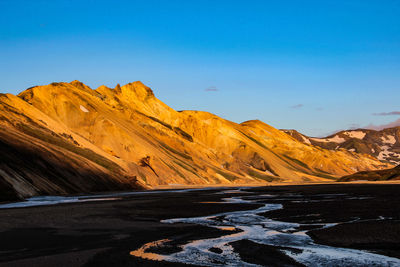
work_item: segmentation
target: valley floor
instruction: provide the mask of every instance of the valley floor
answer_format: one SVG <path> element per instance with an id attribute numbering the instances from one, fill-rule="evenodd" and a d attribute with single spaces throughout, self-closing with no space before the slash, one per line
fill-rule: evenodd
<path id="1" fill-rule="evenodd" d="M 258 209 L 257 218 L 264 216 L 265 220 L 272 223 L 281 222 L 292 223 L 295 227 L 276 230 L 288 235 L 292 233 L 304 234 L 311 237 L 316 246 L 350 248 L 365 255 L 378 254 L 384 258 L 400 260 L 400 184 L 352 184 L 327 184 L 257 187 L 234 189 L 220 188 L 159 192 L 148 194 L 115 195 L 103 196 L 95 202 L 84 202 L 22 208 L 0 209 L 0 266 L 188 266 L 181 262 L 155 261 L 131 255 L 131 253 L 154 241 L 168 240 L 164 246 L 149 247 L 146 252 L 155 255 L 178 255 L 183 246 L 195 240 L 216 239 L 226 236 L 238 234 L 246 228 L 225 229 L 212 227 L 199 223 L 187 224 L 187 219 L 170 223 L 159 221 L 174 218 L 189 218 L 219 214 L 241 214 L 234 211 L 250 211 Z M 261 243 L 246 239 L 232 240 L 229 245 L 243 262 L 261 265 L 273 265 L 300 266 L 304 264 L 296 260 L 296 255 L 302 255 L 302 252 L 291 247 Z M 212 217 L 211 223 L 219 222 L 223 225 L 227 215 Z M 214 255 L 225 254 L 219 248 L 212 248 Z M 244 221 L 234 221 L 239 225 L 244 225 Z M 280 206 L 283 208 L 267 208 Z"/>

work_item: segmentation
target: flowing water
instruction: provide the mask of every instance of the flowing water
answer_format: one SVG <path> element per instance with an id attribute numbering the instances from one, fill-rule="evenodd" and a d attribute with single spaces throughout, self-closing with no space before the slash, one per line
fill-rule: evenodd
<path id="1" fill-rule="evenodd" d="M 305 199 L 294 194 L 277 195 L 250 193 L 243 188 L 238 190 L 231 190 L 220 191 L 212 194 L 219 194 L 240 195 L 222 199 L 222 203 L 237 203 L 256 204 L 255 208 L 250 210 L 229 212 L 200 217 L 168 219 L 160 222 L 168 224 L 176 224 L 181 223 L 194 224 L 221 229 L 227 234 L 216 238 L 201 239 L 188 242 L 181 246 L 181 251 L 166 255 L 154 252 L 154 248 L 160 248 L 172 241 L 168 239 L 156 240 L 145 244 L 139 248 L 131 252 L 132 256 L 153 260 L 159 260 L 205 266 L 259 266 L 244 261 L 234 249 L 231 243 L 237 241 L 246 240 L 275 247 L 296 261 L 307 266 L 400 266 L 400 259 L 390 257 L 355 249 L 340 248 L 317 244 L 307 235 L 302 226 L 312 226 L 316 229 L 330 227 L 341 223 L 328 223 L 303 224 L 284 222 L 265 217 L 262 213 L 284 208 L 281 204 L 275 203 L 281 201 L 304 202 L 327 201 L 333 201 L 337 198 L 355 199 L 345 194 L 336 194 L 314 195 L 318 199 Z M 208 190 L 212 188 L 197 189 L 127 192 L 94 195 L 65 197 L 59 196 L 53 196 L 33 197 L 20 202 L 1 204 L 0 208 L 21 208 L 35 206 L 95 201 L 109 201 L 118 200 L 124 197 L 139 195 L 166 193 L 182 193 L 200 190 Z M 318 216 L 318 214 L 310 214 L 310 216 Z M 268 203 L 272 198 L 274 203 Z M 382 216 L 379 220 L 386 220 Z"/>
<path id="2" fill-rule="evenodd" d="M 131 252 L 131 255 L 152 260 L 159 260 L 206 266 L 259 266 L 246 262 L 241 259 L 239 254 L 235 252 L 231 244 L 233 242 L 247 239 L 256 243 L 274 246 L 291 258 L 307 266 L 400 266 L 400 259 L 394 258 L 356 249 L 340 248 L 316 244 L 303 230 L 297 230 L 301 225 L 297 223 L 291 223 L 273 220 L 259 214 L 283 208 L 281 204 L 266 204 L 261 207 L 250 210 L 229 212 L 207 216 L 188 218 L 179 218 L 163 220 L 162 222 L 170 224 L 181 223 L 196 224 L 220 229 L 233 232 L 217 238 L 202 239 L 189 242 L 182 246 L 181 251 L 168 255 L 164 255 L 152 252 L 151 248 L 159 248 L 171 240 L 163 239 L 147 243 L 138 249 Z M 257 196 L 247 197 L 234 197 L 222 199 L 228 203 L 256 203 Z M 323 224 L 318 222 L 315 227 L 320 228 L 332 227 L 338 223 Z M 275 197 L 272 195 L 259 195 L 264 198 Z M 323 201 L 329 201 L 329 195 Z"/>
<path id="3" fill-rule="evenodd" d="M 141 191 L 123 192 L 115 193 L 95 194 L 91 195 L 69 196 L 38 196 L 27 198 L 26 200 L 22 201 L 0 204 L 0 209 L 15 208 L 22 208 L 38 206 L 43 206 L 70 203 L 102 201 L 108 201 L 119 200 L 125 197 L 133 196 L 138 195 L 143 195 L 169 193 L 183 193 L 195 191 L 200 191 L 214 189 L 212 188 L 190 188 L 188 189 L 166 190 L 153 190 Z"/>

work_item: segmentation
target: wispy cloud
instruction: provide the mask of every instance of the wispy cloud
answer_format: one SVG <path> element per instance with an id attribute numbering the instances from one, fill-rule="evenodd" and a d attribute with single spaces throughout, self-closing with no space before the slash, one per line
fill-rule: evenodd
<path id="1" fill-rule="evenodd" d="M 400 115 L 400 111 L 391 111 L 393 112 L 388 112 L 374 113 L 371 115 L 380 116 L 389 116 L 396 115 Z"/>
<path id="2" fill-rule="evenodd" d="M 321 137 L 325 137 L 330 136 L 341 131 L 347 130 L 366 129 L 374 130 L 379 131 L 387 128 L 391 128 L 400 126 L 400 119 L 398 119 L 394 121 L 389 123 L 380 125 L 376 125 L 371 123 L 369 125 L 363 126 L 360 125 L 356 123 L 352 124 L 349 124 L 347 128 L 345 129 L 339 129 L 328 133 L 322 136 L 318 136 Z"/>
<path id="3" fill-rule="evenodd" d="M 394 121 L 386 124 L 380 125 L 378 125 L 370 124 L 365 127 L 364 128 L 376 130 L 381 130 L 386 128 L 390 128 L 400 126 L 400 119 L 398 119 Z"/>
<path id="4" fill-rule="evenodd" d="M 397 119 L 397 120 L 390 122 L 386 124 L 378 125 L 372 124 L 372 123 L 366 126 L 364 127 L 368 129 L 378 130 L 382 130 L 386 128 L 389 128 L 396 127 L 400 126 L 400 119 Z M 374 113 L 371 115 L 380 116 L 396 116 L 400 115 L 400 111 L 393 111 L 389 112 Z"/>
<path id="5" fill-rule="evenodd" d="M 211 86 L 207 88 L 204 90 L 207 92 L 214 92 L 218 91 L 218 88 L 214 86 Z"/>
<path id="6" fill-rule="evenodd" d="M 295 109 L 299 109 L 303 107 L 305 105 L 301 104 L 295 104 L 297 105 L 290 106 L 290 108 Z"/>
<path id="7" fill-rule="evenodd" d="M 314 110 L 319 111 L 323 111 L 325 109 L 321 107 L 318 107 Z"/>

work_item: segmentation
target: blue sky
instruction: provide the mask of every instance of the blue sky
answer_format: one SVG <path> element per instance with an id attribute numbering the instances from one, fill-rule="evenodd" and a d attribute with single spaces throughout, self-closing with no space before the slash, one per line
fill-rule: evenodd
<path id="1" fill-rule="evenodd" d="M 140 80 L 152 88 L 158 98 L 177 110 L 188 109 L 205 110 L 236 122 L 257 118 L 277 128 L 294 128 L 309 135 L 318 136 L 346 128 L 388 124 L 399 119 L 400 99 L 400 1 L 237 1 L 56 1 L 36 1 L 0 0 L 0 92 L 17 93 L 33 85 L 47 84 L 56 81 L 71 81 L 77 79 L 95 88 L 103 84 L 113 87 L 117 84 Z"/>

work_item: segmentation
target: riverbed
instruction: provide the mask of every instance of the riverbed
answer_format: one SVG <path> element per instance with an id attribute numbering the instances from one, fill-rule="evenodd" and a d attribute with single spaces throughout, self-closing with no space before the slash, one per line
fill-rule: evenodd
<path id="1" fill-rule="evenodd" d="M 211 266 L 269 266 L 273 265 L 300 266 L 400 266 L 399 242 L 400 238 L 400 209 L 399 185 L 342 185 L 317 185 L 246 188 L 213 188 L 190 190 L 151 191 L 147 193 L 129 192 L 65 198 L 51 197 L 26 201 L 25 204 L 37 201 L 40 205 L 26 205 L 6 206 L 0 209 L 0 266 L 112 266 L 186 266 L 190 265 Z"/>

